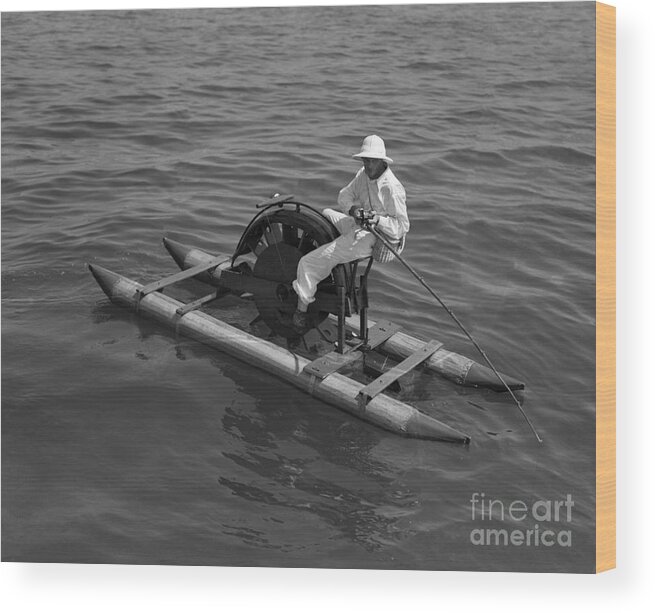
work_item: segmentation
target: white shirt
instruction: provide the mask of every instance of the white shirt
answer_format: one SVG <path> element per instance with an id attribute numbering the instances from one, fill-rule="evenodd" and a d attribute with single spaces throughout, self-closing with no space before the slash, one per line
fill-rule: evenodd
<path id="1" fill-rule="evenodd" d="M 368 178 L 362 167 L 357 173 L 352 181 L 339 192 L 337 203 L 343 212 L 348 213 L 353 204 L 366 209 L 371 209 L 381 216 L 377 227 L 386 235 L 393 240 L 400 240 L 409 230 L 410 226 L 406 206 L 406 190 L 388 167 L 381 176 L 374 180 Z"/>

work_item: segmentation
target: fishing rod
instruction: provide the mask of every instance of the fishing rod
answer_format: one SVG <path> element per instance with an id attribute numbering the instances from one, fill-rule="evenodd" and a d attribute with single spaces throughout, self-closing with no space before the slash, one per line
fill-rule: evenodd
<path id="1" fill-rule="evenodd" d="M 542 443 L 543 441 L 539 435 L 525 412 L 516 396 L 495 367 L 479 344 L 466 329 L 454 313 L 430 287 L 420 275 L 402 258 L 398 252 L 383 235 L 374 228 L 370 223 L 366 223 L 367 229 L 373 233 L 407 269 L 442 306 L 466 335 L 476 348 L 502 384 L 509 393 L 516 404 L 520 412 L 531 429 L 538 442 Z"/>

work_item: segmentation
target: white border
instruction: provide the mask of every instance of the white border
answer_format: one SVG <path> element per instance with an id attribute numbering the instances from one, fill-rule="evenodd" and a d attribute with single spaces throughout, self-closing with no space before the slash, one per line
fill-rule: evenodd
<path id="1" fill-rule="evenodd" d="M 655 163 L 653 152 L 654 65 L 653 18 L 652 0 L 612 0 L 617 9 L 617 82 L 618 166 L 617 186 L 618 426 L 618 569 L 598 576 L 491 573 L 367 571 L 337 571 L 262 569 L 8 564 L 0 565 L 0 602 L 6 611 L 90 612 L 141 611 L 169 612 L 214 610 L 315 611 L 408 611 L 443 610 L 487 612 L 521 609 L 530 613 L 575 610 L 611 611 L 643 608 L 643 602 L 653 601 L 655 530 L 649 511 L 655 507 L 653 492 L 655 458 L 651 438 L 655 430 L 653 402 L 654 389 L 653 272 L 653 209 L 655 205 L 652 176 Z M 372 4 L 376 0 L 307 2 L 171 0 L 73 1 L 13 0 L 0 3 L 1 10 L 48 10 L 230 6 L 273 6 L 305 4 Z"/>

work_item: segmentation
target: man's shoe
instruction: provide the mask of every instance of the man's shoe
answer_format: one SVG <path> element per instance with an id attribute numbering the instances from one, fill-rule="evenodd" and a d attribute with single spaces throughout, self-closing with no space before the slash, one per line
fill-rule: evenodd
<path id="1" fill-rule="evenodd" d="M 304 334 L 308 328 L 307 317 L 307 313 L 302 311 L 296 310 L 293 315 L 292 322 L 293 330 L 300 334 Z"/>

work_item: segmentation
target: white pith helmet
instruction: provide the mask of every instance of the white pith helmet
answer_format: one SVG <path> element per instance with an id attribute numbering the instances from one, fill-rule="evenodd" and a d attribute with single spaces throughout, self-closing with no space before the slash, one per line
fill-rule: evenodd
<path id="1" fill-rule="evenodd" d="M 354 158 L 364 158 L 381 159 L 389 163 L 393 162 L 392 158 L 387 157 L 385 145 L 383 139 L 376 135 L 371 135 L 364 138 L 360 152 L 351 156 Z"/>

